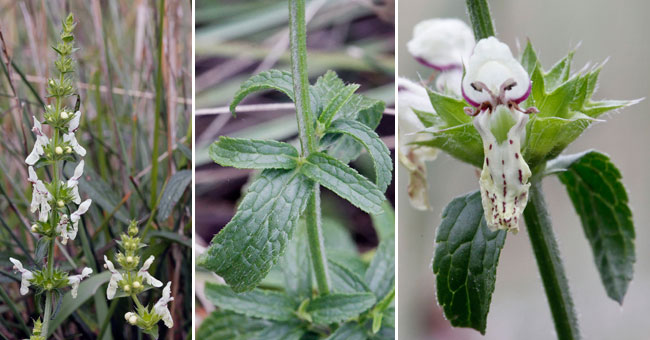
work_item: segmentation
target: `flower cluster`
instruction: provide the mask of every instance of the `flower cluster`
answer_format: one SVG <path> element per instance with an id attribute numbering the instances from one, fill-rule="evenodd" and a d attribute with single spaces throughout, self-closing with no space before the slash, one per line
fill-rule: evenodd
<path id="1" fill-rule="evenodd" d="M 140 266 L 141 259 L 139 255 L 141 249 L 146 246 L 138 235 L 137 223 L 132 221 L 126 233 L 121 233 L 121 239 L 118 243 L 121 249 L 115 256 L 115 260 L 121 269 L 116 268 L 113 262 L 104 255 L 105 267 L 112 274 L 109 282 L 106 294 L 109 300 L 119 297 L 131 297 L 136 305 L 136 311 L 125 313 L 125 320 L 131 324 L 139 327 L 149 334 L 157 334 L 157 323 L 162 320 L 168 328 L 173 327 L 173 320 L 167 304 L 173 300 L 171 296 L 171 282 L 167 283 L 162 293 L 162 297 L 150 308 L 143 306 L 138 299 L 137 295 L 153 287 L 160 288 L 164 284 L 150 274 L 149 270 L 155 259 L 154 255 L 149 256 Z"/>

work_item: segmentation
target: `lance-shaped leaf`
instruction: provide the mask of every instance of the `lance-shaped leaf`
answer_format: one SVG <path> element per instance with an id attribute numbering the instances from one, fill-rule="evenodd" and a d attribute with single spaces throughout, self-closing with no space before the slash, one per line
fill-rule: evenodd
<path id="1" fill-rule="evenodd" d="M 380 213 L 383 211 L 381 205 L 385 198 L 382 192 L 374 184 L 347 165 L 332 157 L 320 152 L 316 152 L 309 155 L 300 168 L 301 173 L 313 180 L 318 182 L 322 185 L 359 208 L 369 213 Z"/>
<path id="2" fill-rule="evenodd" d="M 298 152 L 295 147 L 287 143 L 270 140 L 257 140 L 226 137 L 222 136 L 210 146 L 209 151 L 210 157 L 217 163 L 223 166 L 252 169 L 265 169 L 269 168 L 282 169 L 292 169 L 297 166 Z"/>
<path id="3" fill-rule="evenodd" d="M 162 196 L 160 200 L 157 217 L 158 221 L 165 221 L 171 214 L 178 201 L 186 190 L 192 179 L 192 170 L 183 170 L 174 174 L 166 185 Z"/>
<path id="4" fill-rule="evenodd" d="M 374 131 L 364 124 L 353 120 L 340 119 L 333 122 L 329 129 L 327 129 L 326 133 L 340 133 L 351 137 L 363 145 L 366 149 L 372 158 L 375 170 L 377 188 L 384 192 L 392 180 L 392 161 L 390 157 L 390 152 L 386 146 Z"/>
<path id="5" fill-rule="evenodd" d="M 235 291 L 239 292 L 252 289 L 267 275 L 273 265 L 284 251 L 287 241 L 291 237 L 298 218 L 304 210 L 314 183 L 296 170 L 267 169 L 263 171 L 251 185 L 232 220 L 215 236 L 206 252 L 198 258 L 197 264 L 220 275 Z"/>
<path id="6" fill-rule="evenodd" d="M 225 285 L 216 284 L 208 282 L 205 287 L 205 297 L 216 306 L 222 309 L 232 311 L 249 316 L 278 321 L 288 321 L 295 318 L 294 312 L 298 306 L 290 297 L 283 293 L 272 291 L 257 289 L 248 292 L 238 293 L 234 292 L 231 288 Z"/>
<path id="7" fill-rule="evenodd" d="M 436 289 L 438 302 L 443 308 L 446 317 L 455 327 L 471 327 L 484 334 L 486 328 L 487 316 L 493 291 L 495 286 L 496 270 L 501 249 L 504 245 L 506 234 L 506 230 L 490 231 L 484 219 L 480 193 L 477 191 L 455 198 L 443 211 L 441 224 L 436 233 L 436 245 L 433 262 L 433 271 L 436 276 Z"/>
<path id="8" fill-rule="evenodd" d="M 241 85 L 239 90 L 235 94 L 232 102 L 230 106 L 230 110 L 234 116 L 236 107 L 248 94 L 258 91 L 271 90 L 276 90 L 281 92 L 288 96 L 293 102 L 293 82 L 291 73 L 286 71 L 274 70 L 264 71 L 251 77 Z"/>
<path id="9" fill-rule="evenodd" d="M 464 107 L 469 106 L 464 100 L 450 97 L 440 93 L 438 93 L 427 88 L 427 92 L 432 105 L 437 114 L 442 118 L 446 125 L 446 127 L 452 127 L 472 122 L 472 119 L 464 111 Z"/>
<path id="10" fill-rule="evenodd" d="M 619 171 L 606 155 L 592 150 L 578 155 L 564 157 L 548 166 L 559 169 L 559 178 L 566 187 L 568 193 L 581 220 L 584 232 L 591 246 L 597 267 L 608 296 L 621 304 L 633 275 L 633 267 L 635 260 L 635 233 L 631 210 L 628 205 L 628 197 L 625 189 L 621 181 L 621 175 Z"/>
<path id="11" fill-rule="evenodd" d="M 336 293 L 332 293 L 327 295 L 321 295 L 310 301 L 307 310 L 316 324 L 326 325 L 332 323 L 344 321 L 357 316 L 370 308 L 375 304 L 376 300 L 375 296 L 371 293 L 356 293 L 350 294 Z"/>

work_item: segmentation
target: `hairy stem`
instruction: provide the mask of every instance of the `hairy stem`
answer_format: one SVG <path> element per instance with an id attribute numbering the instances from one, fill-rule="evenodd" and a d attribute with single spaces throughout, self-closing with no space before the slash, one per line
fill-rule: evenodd
<path id="1" fill-rule="evenodd" d="M 308 202 L 306 219 L 307 221 L 307 232 L 310 252 L 314 269 L 319 292 L 321 294 L 328 294 L 329 292 L 330 280 L 327 268 L 327 261 L 324 249 L 324 242 L 321 229 L 320 200 L 320 188 L 318 184 L 314 184 L 314 190 Z"/>
<path id="2" fill-rule="evenodd" d="M 524 212 L 524 217 L 532 246 L 536 259 L 555 325 L 556 330 L 559 340 L 576 340 L 580 338 L 577 316 L 573 304 L 555 235 L 552 229 L 551 221 L 546 206 L 541 186 L 541 181 L 533 181 L 530 188 L 528 204 Z"/>
<path id="3" fill-rule="evenodd" d="M 469 16 L 473 29 L 475 37 L 477 41 L 495 35 L 495 34 L 487 0 L 466 0 L 466 4 Z"/>
<path id="4" fill-rule="evenodd" d="M 312 116 L 310 99 L 308 90 L 309 86 L 307 67 L 306 31 L 305 14 L 305 0 L 289 0 L 290 24 L 290 42 L 293 85 L 298 127 L 301 144 L 302 156 L 306 157 L 312 152 L 316 150 L 316 145 L 313 128 L 314 120 Z M 309 200 L 306 210 L 309 247 L 318 287 L 319 294 L 328 294 L 330 284 L 321 226 L 320 189 L 319 184 L 315 182 L 313 192 Z"/>
<path id="5" fill-rule="evenodd" d="M 307 71 L 306 25 L 305 20 L 305 0 L 289 0 L 290 24 L 290 36 L 291 64 L 293 79 L 293 85 L 296 108 L 296 112 L 302 150 L 305 156 L 314 150 L 313 118 L 311 112 L 311 106 L 308 89 L 309 89 L 309 83 Z"/>
<path id="6" fill-rule="evenodd" d="M 46 301 L 45 303 L 43 321 L 41 330 L 41 334 L 46 337 L 47 337 L 49 328 L 49 323 L 51 318 L 52 306 L 52 294 L 49 290 L 45 292 L 46 297 Z"/>

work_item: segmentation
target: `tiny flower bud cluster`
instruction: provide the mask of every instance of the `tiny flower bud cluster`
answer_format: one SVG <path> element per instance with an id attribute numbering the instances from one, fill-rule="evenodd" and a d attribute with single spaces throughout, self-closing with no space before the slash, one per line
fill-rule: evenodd
<path id="1" fill-rule="evenodd" d="M 104 255 L 105 268 L 112 273 L 106 293 L 109 300 L 119 297 L 128 296 L 132 298 L 136 305 L 136 311 L 126 313 L 124 317 L 129 324 L 137 326 L 147 332 L 157 332 L 157 323 L 162 320 L 167 327 L 173 327 L 173 320 L 166 304 L 173 300 L 171 296 L 171 282 L 168 282 L 163 291 L 163 296 L 151 309 L 142 305 L 136 295 L 152 287 L 159 288 L 164 284 L 150 274 L 149 270 L 155 259 L 153 255 L 148 257 L 138 269 L 141 259 L 139 255 L 140 249 L 146 246 L 138 235 L 139 231 L 136 222 L 132 221 L 126 232 L 121 234 L 121 240 L 117 241 L 121 249 L 114 258 L 121 269 L 116 268 L 113 262 Z"/>

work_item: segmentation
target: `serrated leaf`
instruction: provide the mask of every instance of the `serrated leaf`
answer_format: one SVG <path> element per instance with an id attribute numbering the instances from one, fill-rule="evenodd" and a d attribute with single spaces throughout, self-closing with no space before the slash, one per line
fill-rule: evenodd
<path id="1" fill-rule="evenodd" d="M 353 272 L 344 265 L 337 262 L 331 259 L 328 259 L 328 267 L 331 281 L 334 292 L 343 293 L 371 292 L 369 288 L 360 276 Z"/>
<path id="2" fill-rule="evenodd" d="M 314 84 L 310 86 L 309 91 L 312 110 L 314 117 L 319 117 L 327 105 L 338 93 L 344 89 L 345 85 L 343 82 L 334 71 L 328 70 L 325 74 L 319 77 Z"/>
<path id="3" fill-rule="evenodd" d="M 364 326 L 354 322 L 349 322 L 344 324 L 340 327 L 325 340 L 367 340 L 367 333 Z"/>
<path id="4" fill-rule="evenodd" d="M 436 276 L 436 289 L 438 302 L 443 308 L 444 314 L 454 327 L 471 327 L 484 334 L 486 329 L 487 317 L 496 277 L 496 269 L 501 249 L 505 243 L 506 231 L 502 230 L 494 232 L 490 231 L 484 219 L 480 192 L 476 191 L 453 199 L 443 211 L 441 224 L 436 233 L 436 245 L 433 262 L 433 271 Z"/>
<path id="5" fill-rule="evenodd" d="M 284 285 L 285 290 L 294 300 L 299 302 L 312 297 L 312 267 L 305 221 L 301 220 L 297 223 L 297 227 L 293 239 L 289 241 L 286 251 L 282 258 L 281 267 L 283 273 Z"/>
<path id="6" fill-rule="evenodd" d="M 341 322 L 357 316 L 372 307 L 376 301 L 374 294 L 370 293 L 356 293 L 352 294 L 332 293 L 331 294 L 319 296 L 310 301 L 307 310 L 316 324 L 326 325 L 332 323 Z"/>
<path id="7" fill-rule="evenodd" d="M 249 316 L 270 320 L 281 321 L 288 321 L 295 318 L 294 312 L 298 306 L 290 297 L 283 293 L 273 291 L 257 289 L 251 291 L 240 293 L 236 293 L 228 286 L 208 282 L 205 286 L 205 297 L 216 306 L 222 309 L 228 310 Z"/>
<path id="8" fill-rule="evenodd" d="M 375 170 L 377 188 L 384 192 L 392 180 L 392 161 L 390 157 L 390 151 L 375 132 L 365 125 L 359 122 L 352 120 L 340 119 L 333 122 L 331 126 L 326 131 L 326 133 L 338 133 L 346 135 L 356 140 L 364 146 L 372 158 Z"/>
<path id="9" fill-rule="evenodd" d="M 484 161 L 484 157 L 482 139 L 471 122 L 465 124 L 456 126 L 451 128 L 441 129 L 437 129 L 430 131 L 432 139 L 413 143 L 415 145 L 419 145 L 433 147 L 443 150 L 453 157 L 465 162 L 469 163 L 477 167 L 482 167 Z"/>
<path id="10" fill-rule="evenodd" d="M 559 177 L 561 181 L 566 187 L 568 193 L 581 220 L 584 232 L 591 246 L 595 261 L 608 296 L 614 300 L 622 304 L 626 292 L 633 275 L 633 266 L 635 262 L 635 233 L 631 210 L 628 205 L 628 197 L 625 189 L 621 181 L 621 175 L 619 171 L 607 156 L 596 151 L 590 151 L 568 159 L 572 163 L 565 162 L 566 171 L 560 172 Z"/>
<path id="11" fill-rule="evenodd" d="M 427 88 L 427 92 L 432 105 L 435 111 L 446 123 L 448 127 L 451 127 L 467 123 L 471 123 L 472 118 L 465 113 L 463 108 L 468 106 L 464 100 L 450 97 L 431 90 Z"/>
<path id="12" fill-rule="evenodd" d="M 265 320 L 251 318 L 243 315 L 228 311 L 217 310 L 211 313 L 208 317 L 204 319 L 197 331 L 196 336 L 197 339 L 212 340 L 237 340 L 252 339 L 260 333 L 264 328 L 268 327 L 271 323 Z"/>
<path id="13" fill-rule="evenodd" d="M 287 242 L 291 237 L 298 218 L 304 210 L 313 186 L 313 182 L 294 170 L 268 169 L 263 171 L 251 185 L 232 220 L 213 239 L 209 248 L 198 260 L 199 265 L 220 275 L 235 291 L 240 292 L 252 289 L 267 275 L 273 265 L 284 251 Z"/>
<path id="14" fill-rule="evenodd" d="M 328 127 L 337 113 L 348 103 L 354 94 L 354 92 L 361 86 L 357 84 L 351 84 L 346 86 L 342 89 L 327 103 L 319 117 L 318 116 L 318 121 L 326 127 Z"/>
<path id="15" fill-rule="evenodd" d="M 300 172 L 309 178 L 320 183 L 322 185 L 348 201 L 362 210 L 369 213 L 381 213 L 382 210 L 381 205 L 385 198 L 383 194 L 377 187 L 377 186 L 361 175 L 355 170 L 338 160 L 320 152 L 316 152 L 309 155 L 300 168 Z"/>
<path id="16" fill-rule="evenodd" d="M 164 221 L 169 217 L 178 201 L 181 197 L 192 180 L 192 170 L 182 170 L 175 173 L 169 180 L 160 199 L 158 207 L 157 219 L 160 221 Z"/>
<path id="17" fill-rule="evenodd" d="M 262 339 L 271 339 L 294 340 L 300 340 L 306 332 L 299 322 L 285 322 L 283 323 L 274 323 L 268 327 L 263 330 L 260 334 Z M 260 339 L 259 337 L 255 339 Z"/>
<path id="18" fill-rule="evenodd" d="M 393 238 L 388 238 L 381 241 L 372 260 L 370 265 L 365 274 L 365 280 L 372 292 L 374 292 L 376 297 L 380 300 L 390 293 L 394 287 L 395 279 L 395 242 Z"/>
<path id="19" fill-rule="evenodd" d="M 258 91 L 271 90 L 276 90 L 285 94 L 293 101 L 293 80 L 290 72 L 277 70 L 267 70 L 253 76 L 243 83 L 235 94 L 232 102 L 230 105 L 230 110 L 234 116 L 236 107 L 248 94 Z"/>
<path id="20" fill-rule="evenodd" d="M 257 140 L 237 138 L 233 138 L 222 136 L 210 146 L 209 151 L 210 157 L 217 163 L 223 166 L 252 169 L 265 169 L 269 168 L 280 169 L 292 169 L 296 167 L 299 154 L 295 147 L 287 143 L 270 140 Z"/>

